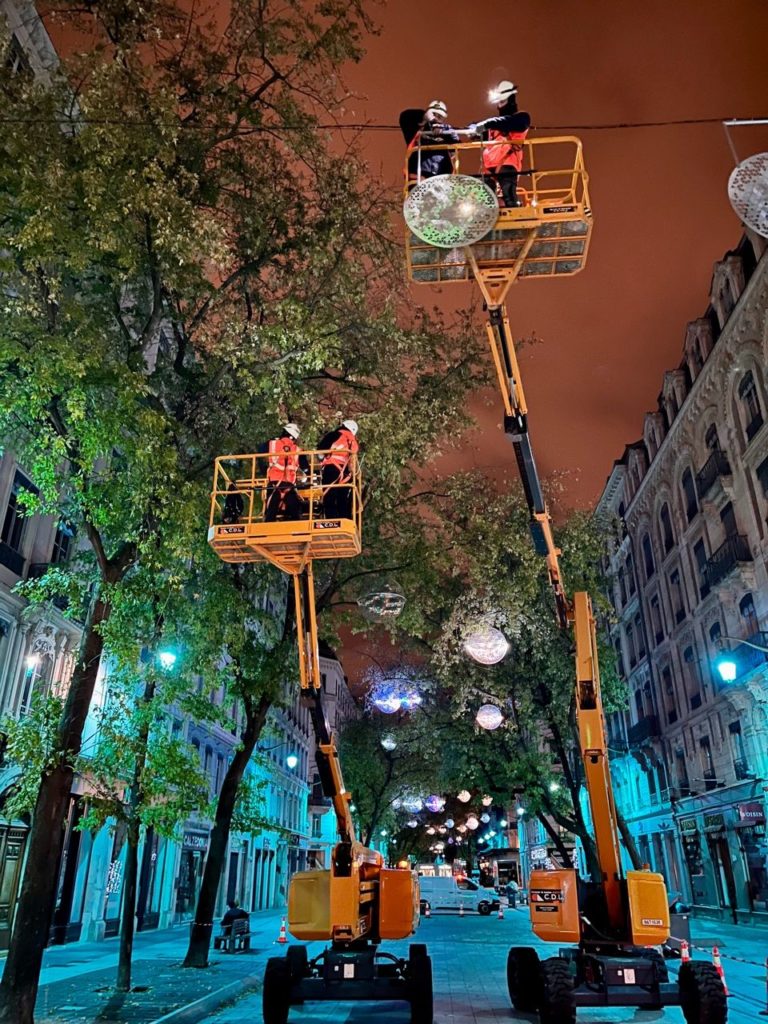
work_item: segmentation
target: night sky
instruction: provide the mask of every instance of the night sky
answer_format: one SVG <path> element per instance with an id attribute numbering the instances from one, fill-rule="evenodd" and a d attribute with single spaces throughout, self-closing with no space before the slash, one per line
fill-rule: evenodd
<path id="1" fill-rule="evenodd" d="M 725 186 L 734 162 L 721 124 L 595 131 L 577 128 L 582 125 L 768 115 L 768 4 L 759 0 L 649 0 L 641 5 L 622 0 L 474 0 L 391 0 L 377 12 L 382 34 L 369 42 L 366 57 L 346 78 L 365 98 L 353 105 L 356 119 L 396 125 L 399 110 L 438 98 L 447 101 L 450 122 L 458 127 L 496 112 L 486 101 L 487 89 L 503 77 L 518 83 L 520 108 L 530 110 L 534 125 L 564 127 L 583 137 L 595 224 L 588 266 L 581 274 L 559 281 L 528 281 L 513 287 L 509 297 L 511 327 L 516 337 L 535 335 L 544 343 L 525 350 L 521 364 L 530 412 L 530 427 L 541 474 L 566 473 L 563 504 L 593 504 L 622 446 L 641 436 L 643 413 L 655 407 L 664 370 L 680 363 L 686 323 L 706 310 L 713 263 L 740 240 L 741 227 L 728 202 Z M 451 458 L 449 467 L 478 465 L 514 471 L 513 452 L 501 433 L 500 401 L 494 393 L 475 403 L 481 430 L 462 441 L 462 453 Z M 402 142 L 399 133 L 369 133 L 365 145 L 373 170 L 394 185 L 401 181 Z M 768 148 L 768 132 L 758 128 L 735 128 L 732 133 L 740 158 Z M 456 284 L 443 289 L 448 304 L 469 302 L 470 285 Z M 435 292 L 424 286 L 413 286 L 414 302 L 432 303 Z"/>

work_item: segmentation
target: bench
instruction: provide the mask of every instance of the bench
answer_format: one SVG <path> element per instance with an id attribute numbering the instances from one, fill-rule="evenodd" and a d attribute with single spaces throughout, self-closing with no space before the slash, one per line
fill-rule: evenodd
<path id="1" fill-rule="evenodd" d="M 250 927 L 248 918 L 234 920 L 231 926 L 227 926 L 227 931 L 214 938 L 214 949 L 232 953 L 239 951 L 250 951 Z"/>

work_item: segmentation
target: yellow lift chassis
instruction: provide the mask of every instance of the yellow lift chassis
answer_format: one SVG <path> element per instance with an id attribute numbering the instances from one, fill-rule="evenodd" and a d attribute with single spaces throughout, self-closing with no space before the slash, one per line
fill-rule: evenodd
<path id="1" fill-rule="evenodd" d="M 595 621 L 588 594 L 578 592 L 569 601 L 564 588 L 548 510 L 544 501 L 528 429 L 528 410 L 505 305 L 508 290 L 518 279 L 567 277 L 582 270 L 586 260 L 593 225 L 580 140 L 570 136 L 526 140 L 518 193 L 522 206 L 499 210 L 498 199 L 480 175 L 482 143 L 424 145 L 421 150 L 451 150 L 454 173 L 421 180 L 407 180 L 404 213 L 407 225 L 406 248 L 409 276 L 414 283 L 477 282 L 486 303 L 488 338 L 504 406 L 504 425 L 514 449 L 531 518 L 531 530 L 536 550 L 545 557 L 559 622 L 574 631 L 578 730 L 601 876 L 599 883 L 580 879 L 574 870 L 533 871 L 528 884 L 532 930 L 545 941 L 577 943 L 542 961 L 533 947 L 513 947 L 508 954 L 507 979 L 511 1001 L 518 1011 L 538 1013 L 541 1024 L 575 1024 L 578 1006 L 633 1006 L 649 1008 L 680 1004 L 687 1024 L 725 1024 L 727 1013 L 724 989 L 712 965 L 695 961 L 681 965 L 678 984 L 670 983 L 660 948 L 669 935 L 669 912 L 663 876 L 646 870 L 623 873 L 600 687 Z"/>
<path id="2" fill-rule="evenodd" d="M 357 840 L 350 808 L 351 795 L 345 790 L 337 748 L 323 709 L 312 565 L 315 559 L 353 557 L 361 551 L 361 501 L 359 469 L 354 454 L 350 454 L 349 479 L 333 486 L 345 488 L 349 514 L 339 519 L 326 518 L 322 511 L 328 488 L 321 485 L 322 452 L 298 452 L 308 463 L 305 483 L 298 485 L 304 510 L 300 519 L 267 521 L 265 514 L 270 487 L 267 477 L 267 456 L 251 454 L 217 458 L 211 502 L 208 541 L 223 560 L 234 563 L 270 562 L 293 577 L 302 702 L 309 710 L 316 741 L 316 760 L 322 788 L 334 808 L 339 838 L 326 868 L 295 873 L 289 884 L 288 929 L 296 939 L 330 943 L 318 956 L 310 959 L 305 945 L 290 945 L 285 957 L 273 957 L 267 962 L 263 991 L 263 1024 L 287 1024 L 290 1006 L 314 1000 L 402 1000 L 410 1003 L 412 1024 L 432 1024 L 432 965 L 424 944 L 411 944 L 407 959 L 378 950 L 381 940 L 407 938 L 415 932 L 419 918 L 419 893 L 416 875 L 407 869 L 385 867 L 380 853 L 366 848 Z"/>

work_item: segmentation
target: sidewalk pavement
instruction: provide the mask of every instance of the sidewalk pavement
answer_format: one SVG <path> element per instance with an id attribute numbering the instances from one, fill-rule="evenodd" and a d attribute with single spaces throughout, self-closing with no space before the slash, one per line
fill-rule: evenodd
<path id="1" fill-rule="evenodd" d="M 135 936 L 131 993 L 117 993 L 114 989 L 118 956 L 118 939 L 51 947 L 45 953 L 36 1008 L 36 1024 L 105 1024 L 110 1021 L 131 1024 L 192 1024 L 261 983 L 266 958 L 282 947 L 274 946 L 279 930 L 282 911 L 270 910 L 251 914 L 251 950 L 228 955 L 211 949 L 209 968 L 203 970 L 185 969 L 181 966 L 187 947 L 190 925 L 184 924 L 169 929 L 139 933 Z"/>
<path id="2" fill-rule="evenodd" d="M 745 962 L 764 969 L 768 955 L 768 929 L 758 926 L 743 924 L 737 925 L 703 917 L 690 916 L 691 931 L 691 944 L 693 948 L 710 953 L 713 946 L 717 944 L 723 959 Z"/>

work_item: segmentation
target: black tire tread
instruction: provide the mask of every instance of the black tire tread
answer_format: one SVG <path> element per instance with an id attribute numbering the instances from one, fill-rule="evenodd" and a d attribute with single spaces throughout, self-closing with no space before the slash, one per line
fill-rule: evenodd
<path id="1" fill-rule="evenodd" d="M 691 961 L 680 966 L 679 981 L 681 1000 L 681 1007 L 686 1024 L 726 1024 L 727 1016 L 727 1001 L 723 984 L 713 964 Z"/>
<path id="2" fill-rule="evenodd" d="M 409 981 L 411 1010 L 410 1024 L 433 1024 L 433 989 L 432 962 L 430 956 L 424 955 L 409 959 L 416 969 L 412 971 Z"/>
<path id="3" fill-rule="evenodd" d="M 532 947 L 511 947 L 508 954 L 507 963 L 507 983 L 510 999 L 514 1008 L 521 1012 L 533 1013 L 537 1011 L 539 1003 L 540 977 L 540 963 L 538 952 Z"/>
<path id="4" fill-rule="evenodd" d="M 265 971 L 262 998 L 263 1024 L 287 1024 L 290 1004 L 290 970 L 287 960 L 283 957 L 273 957 L 268 960 Z"/>
<path id="5" fill-rule="evenodd" d="M 576 1011 L 573 999 L 573 981 L 568 962 L 558 956 L 541 961 L 540 970 L 541 983 L 539 1009 L 540 1024 L 576 1024 Z"/>

